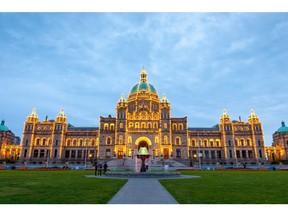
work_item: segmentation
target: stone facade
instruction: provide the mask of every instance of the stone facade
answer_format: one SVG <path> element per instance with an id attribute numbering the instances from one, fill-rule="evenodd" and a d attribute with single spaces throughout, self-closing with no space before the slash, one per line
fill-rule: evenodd
<path id="1" fill-rule="evenodd" d="M 67 123 L 67 120 L 63 110 L 61 110 L 55 121 L 46 119 L 45 121 L 39 122 L 35 109 L 28 117 L 24 125 L 24 130 L 22 140 L 22 149 L 21 160 L 31 163 L 44 163 L 48 161 L 54 163 L 64 163 L 66 162 L 80 164 L 97 160 L 106 160 L 127 158 L 131 158 L 135 157 L 140 147 L 146 147 L 152 158 L 175 159 L 192 163 L 213 164 L 235 164 L 240 162 L 255 163 L 265 163 L 265 149 L 262 124 L 252 109 L 247 122 L 237 121 L 232 121 L 225 110 L 222 115 L 218 124 L 210 128 L 192 128 L 188 127 L 188 121 L 187 117 L 171 117 L 171 109 L 170 104 L 165 95 L 160 99 L 155 87 L 147 82 L 147 74 L 143 67 L 140 76 L 140 82 L 133 86 L 127 99 L 122 95 L 117 104 L 116 111 L 116 117 L 109 116 L 105 117 L 100 116 L 100 123 L 99 127 L 75 127 Z"/>

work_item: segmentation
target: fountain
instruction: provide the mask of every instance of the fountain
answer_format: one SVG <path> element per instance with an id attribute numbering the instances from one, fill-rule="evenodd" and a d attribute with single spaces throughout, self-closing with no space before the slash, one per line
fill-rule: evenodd
<path id="1" fill-rule="evenodd" d="M 137 158 L 141 159 L 142 162 L 140 172 L 146 172 L 145 161 L 147 159 L 150 157 L 149 153 L 146 147 L 140 147 L 139 151 L 137 155 Z"/>

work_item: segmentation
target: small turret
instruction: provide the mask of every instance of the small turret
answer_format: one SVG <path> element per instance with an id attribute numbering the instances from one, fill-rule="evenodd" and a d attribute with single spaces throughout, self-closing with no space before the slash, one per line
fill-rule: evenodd
<path id="1" fill-rule="evenodd" d="M 38 116 L 36 112 L 36 110 L 34 107 L 31 113 L 27 118 L 27 122 L 32 123 L 37 123 L 38 121 Z"/>
<path id="2" fill-rule="evenodd" d="M 163 103 L 169 103 L 169 102 L 165 94 L 163 94 L 161 101 Z"/>
<path id="3" fill-rule="evenodd" d="M 258 123 L 259 122 L 259 118 L 258 117 L 255 113 L 253 109 L 251 109 L 250 116 L 248 118 L 248 122 L 251 123 Z"/>
<path id="4" fill-rule="evenodd" d="M 221 117 L 220 120 L 221 123 L 227 123 L 231 122 L 231 118 L 230 117 L 227 113 L 226 109 L 224 109 Z"/>
<path id="5" fill-rule="evenodd" d="M 121 96 L 118 102 L 121 103 L 125 103 L 126 101 L 124 95 L 125 94 L 121 94 Z"/>
<path id="6" fill-rule="evenodd" d="M 56 118 L 56 122 L 59 123 L 66 123 L 66 117 L 64 111 L 64 109 L 61 109 L 57 117 Z"/>

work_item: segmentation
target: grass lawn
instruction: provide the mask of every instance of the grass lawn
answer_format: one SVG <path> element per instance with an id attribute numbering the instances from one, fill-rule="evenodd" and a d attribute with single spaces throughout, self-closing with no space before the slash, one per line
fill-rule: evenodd
<path id="1" fill-rule="evenodd" d="M 87 178 L 83 175 L 93 175 L 95 171 L 74 171 L 70 170 L 64 171 L 28 171 L 6 170 L 0 170 L 0 204 L 106 204 L 113 196 L 128 180 L 123 180 Z"/>
<path id="2" fill-rule="evenodd" d="M 160 180 L 160 182 L 180 204 L 288 204 L 288 189 L 287 185 L 288 179 L 288 172 L 282 171 L 181 171 L 182 174 L 201 176 L 201 178 L 172 180 Z"/>

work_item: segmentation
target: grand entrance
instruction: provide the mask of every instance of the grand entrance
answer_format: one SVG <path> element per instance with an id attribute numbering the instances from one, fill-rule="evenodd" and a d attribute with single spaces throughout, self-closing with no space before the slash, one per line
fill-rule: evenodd
<path id="1" fill-rule="evenodd" d="M 138 145 L 138 150 L 139 152 L 140 147 L 146 147 L 147 150 L 149 150 L 148 147 L 148 143 L 145 141 L 140 141 Z"/>
<path id="2" fill-rule="evenodd" d="M 164 160 L 169 159 L 169 148 L 164 148 L 163 151 L 163 156 Z"/>
<path id="3" fill-rule="evenodd" d="M 119 148 L 117 154 L 117 158 L 119 159 L 123 159 L 123 149 L 121 148 Z"/>

